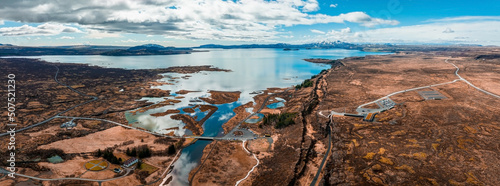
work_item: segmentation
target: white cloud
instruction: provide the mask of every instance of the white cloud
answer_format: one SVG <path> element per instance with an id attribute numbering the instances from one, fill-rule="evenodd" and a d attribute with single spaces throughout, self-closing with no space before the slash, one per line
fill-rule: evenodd
<path id="1" fill-rule="evenodd" d="M 341 29 L 341 33 L 351 33 L 352 32 L 350 27 L 348 27 L 344 29 Z"/>
<path id="2" fill-rule="evenodd" d="M 63 33 L 76 33 L 81 32 L 78 28 L 66 26 L 62 24 L 52 23 L 45 23 L 35 27 L 27 25 L 25 25 L 17 27 L 6 27 L 0 28 L 0 34 L 3 36 L 15 36 L 36 35 L 57 35 Z"/>
<path id="3" fill-rule="evenodd" d="M 500 20 L 496 21 L 491 19 L 487 20 L 483 18 L 476 19 L 478 20 L 467 19 L 467 22 L 458 22 L 454 21 L 446 22 L 440 21 L 424 24 L 398 27 L 363 30 L 357 31 L 345 28 L 339 31 L 333 30 L 326 33 L 326 35 L 317 35 L 314 37 L 304 38 L 296 43 L 306 43 L 324 41 L 324 40 L 333 41 L 339 40 L 354 43 L 384 43 L 407 44 L 441 44 L 445 43 L 450 44 L 469 44 L 492 45 L 500 45 L 500 28 Z M 453 17 L 448 20 L 463 20 L 463 18 L 454 19 Z"/>
<path id="4" fill-rule="evenodd" d="M 445 33 L 454 33 L 454 29 L 453 31 L 452 29 L 448 27 L 442 32 Z"/>
<path id="5" fill-rule="evenodd" d="M 307 0 L 304 5 L 302 9 L 303 12 L 311 12 L 319 10 L 319 6 L 317 0 Z"/>
<path id="6" fill-rule="evenodd" d="M 456 23 L 455 22 L 449 23 L 436 23 L 408 26 L 370 30 L 359 33 L 363 35 L 363 38 L 346 38 L 346 39 L 357 42 L 394 43 L 408 44 L 421 43 L 445 43 L 470 44 L 493 45 L 500 45 L 500 39 L 498 36 L 500 32 L 498 28 L 500 28 L 500 21 L 476 21 L 478 22 Z"/>
<path id="7" fill-rule="evenodd" d="M 500 16 L 461 16 L 457 17 L 450 17 L 439 19 L 431 19 L 424 22 L 449 22 L 466 21 L 478 21 L 480 20 L 485 21 L 489 20 L 494 21 L 500 21 Z"/>
<path id="8" fill-rule="evenodd" d="M 350 27 L 346 27 L 348 28 L 341 29 L 340 31 L 332 30 L 325 34 L 332 36 L 343 36 L 352 32 Z"/>
<path id="9" fill-rule="evenodd" d="M 314 33 L 321 34 L 325 34 L 325 32 L 319 30 L 313 29 L 309 30 Z"/>
<path id="10" fill-rule="evenodd" d="M 198 39 L 244 41 L 268 41 L 278 37 L 281 32 L 277 31 L 284 26 L 309 25 L 320 23 L 339 23 L 352 22 L 368 27 L 380 25 L 397 25 L 398 21 L 374 18 L 363 12 L 351 12 L 335 16 L 318 13 L 309 13 L 319 10 L 318 0 L 273 0 L 267 1 L 243 0 L 235 1 L 213 0 L 198 0 L 194 1 L 180 0 L 125 0 L 103 1 L 98 0 L 80 1 L 63 1 L 41 0 L 29 3 L 17 0 L 4 0 L 0 9 L 0 19 L 39 23 L 48 21 L 62 23 L 71 23 L 78 24 L 88 30 L 94 30 L 107 35 L 93 33 L 89 32 L 89 37 L 96 38 L 109 37 L 107 36 L 119 37 L 119 33 L 131 33 L 151 35 L 162 35 L 169 38 L 197 40 Z"/>
<path id="11" fill-rule="evenodd" d="M 339 5 L 337 4 L 330 4 L 329 7 L 334 8 L 335 8 Z"/>
<path id="12" fill-rule="evenodd" d="M 309 30 L 312 32 L 318 34 L 324 34 L 332 36 L 346 35 L 347 34 L 352 33 L 351 29 L 350 27 L 346 27 L 346 28 L 339 30 L 341 31 L 332 30 L 328 32 L 324 32 L 319 30 L 313 29 Z"/>
<path id="13" fill-rule="evenodd" d="M 59 38 L 57 39 L 75 39 L 75 37 L 67 36 L 63 36 Z"/>
<path id="14" fill-rule="evenodd" d="M 113 33 L 105 31 L 99 30 L 94 30 L 88 29 L 87 35 L 84 37 L 89 38 L 95 39 L 110 38 L 114 38 L 123 37 L 118 33 Z"/>
<path id="15" fill-rule="evenodd" d="M 309 20 L 308 25 L 312 24 L 321 23 L 343 23 L 348 22 L 357 23 L 363 26 L 368 27 L 372 27 L 380 25 L 398 25 L 400 21 L 392 20 L 387 20 L 378 18 L 374 18 L 370 16 L 364 12 L 349 12 L 351 13 L 341 14 L 337 16 L 332 16 L 321 14 L 310 15 L 308 16 Z M 303 23 L 301 24 L 305 24 L 307 23 Z"/>
<path id="16" fill-rule="evenodd" d="M 0 20 L 0 25 L 4 25 L 5 24 L 3 20 Z"/>
<path id="17" fill-rule="evenodd" d="M 126 43 L 159 43 L 163 41 L 153 40 L 139 40 L 129 39 L 127 40 L 122 40 L 119 42 Z"/>

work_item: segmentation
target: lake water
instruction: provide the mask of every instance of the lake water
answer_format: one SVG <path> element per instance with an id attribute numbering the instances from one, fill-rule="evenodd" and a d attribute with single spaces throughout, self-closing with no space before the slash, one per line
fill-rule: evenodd
<path id="1" fill-rule="evenodd" d="M 209 97 L 208 90 L 229 91 L 238 91 L 242 92 L 239 100 L 232 103 L 216 105 L 219 109 L 203 124 L 204 132 L 203 136 L 218 136 L 223 135 L 222 125 L 235 115 L 234 108 L 251 101 L 255 95 L 250 93 L 272 87 L 288 87 L 298 84 L 325 69 L 330 67 L 326 65 L 310 63 L 302 60 L 308 58 L 319 58 L 338 59 L 353 56 L 378 55 L 387 53 L 375 53 L 352 50 L 337 49 L 285 51 L 281 49 L 213 49 L 208 52 L 200 52 L 184 55 L 144 56 L 39 56 L 30 58 L 39 58 L 51 62 L 78 63 L 85 63 L 97 66 L 130 69 L 144 69 L 165 68 L 173 66 L 181 66 L 212 65 L 219 68 L 232 70 L 232 72 L 202 72 L 189 75 L 192 77 L 185 77 L 186 74 L 168 73 L 160 81 L 173 83 L 173 85 L 164 85 L 153 88 L 169 90 L 173 93 L 180 90 L 199 91 L 186 94 L 177 104 L 149 110 L 135 115 L 127 112 L 126 117 L 130 124 L 161 133 L 173 133 L 179 136 L 192 134 L 191 132 L 182 128 L 186 125 L 180 121 L 171 119 L 169 115 L 158 117 L 151 116 L 150 114 L 164 112 L 169 109 L 179 109 L 182 113 L 197 116 L 198 120 L 204 117 L 208 113 L 199 111 L 191 114 L 182 112 L 183 108 L 192 107 L 192 104 L 209 104 L 204 102 L 195 102 L 200 97 Z M 203 150 L 211 141 L 198 141 L 183 149 L 179 159 L 174 164 L 174 169 L 170 174 L 175 176 L 170 185 L 188 185 L 188 176 L 190 171 L 200 163 Z M 142 98 L 154 102 L 165 100 L 163 98 Z M 280 107 L 282 103 L 278 103 L 270 107 Z M 178 130 L 170 129 L 179 126 Z M 172 94 L 172 98 L 178 95 Z"/>

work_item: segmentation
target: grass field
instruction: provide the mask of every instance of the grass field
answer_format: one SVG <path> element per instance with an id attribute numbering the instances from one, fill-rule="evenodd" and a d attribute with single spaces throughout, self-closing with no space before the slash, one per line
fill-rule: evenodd
<path id="1" fill-rule="evenodd" d="M 141 170 L 146 171 L 150 174 L 151 174 L 158 170 L 159 168 L 156 167 L 148 164 L 146 163 L 142 163 L 140 169 Z"/>

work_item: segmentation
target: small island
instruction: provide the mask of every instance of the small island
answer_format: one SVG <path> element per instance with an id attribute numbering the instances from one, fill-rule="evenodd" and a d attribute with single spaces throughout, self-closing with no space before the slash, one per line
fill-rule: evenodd
<path id="1" fill-rule="evenodd" d="M 310 58 L 308 59 L 303 59 L 303 60 L 314 63 L 331 63 L 335 61 L 335 60 L 330 59 L 318 58 Z"/>

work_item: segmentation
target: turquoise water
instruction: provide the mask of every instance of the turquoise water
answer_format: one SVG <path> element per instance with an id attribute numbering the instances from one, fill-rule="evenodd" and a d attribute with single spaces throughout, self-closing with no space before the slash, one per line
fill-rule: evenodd
<path id="1" fill-rule="evenodd" d="M 64 162 L 64 161 L 60 156 L 56 155 L 54 156 L 53 156 L 47 159 L 50 163 L 55 163 L 53 164 Z"/>
<path id="2" fill-rule="evenodd" d="M 280 108 L 285 106 L 286 105 L 282 102 L 275 102 L 277 103 L 273 103 L 266 106 L 270 109 L 275 109 Z"/>
<path id="3" fill-rule="evenodd" d="M 192 102 L 200 97 L 210 97 L 209 90 L 230 91 L 238 91 L 242 92 L 239 100 L 232 103 L 216 105 L 219 109 L 203 124 L 204 136 L 218 136 L 223 135 L 222 125 L 234 116 L 233 108 L 252 101 L 255 95 L 250 93 L 272 87 L 291 87 L 330 67 L 326 65 L 310 63 L 302 60 L 306 58 L 321 58 L 336 59 L 353 56 L 378 55 L 387 53 L 377 53 L 338 49 L 284 51 L 280 49 L 214 49 L 209 52 L 201 52 L 185 55 L 147 56 L 40 56 L 31 58 L 39 58 L 51 62 L 78 63 L 85 63 L 97 66 L 130 69 L 144 69 L 165 68 L 173 66 L 179 66 L 212 65 L 219 68 L 232 70 L 232 72 L 202 72 L 193 74 L 187 79 L 182 78 L 185 74 L 170 73 L 164 74 L 164 78 L 158 81 L 174 82 L 174 85 L 165 85 L 152 88 L 164 89 L 173 92 L 180 90 L 200 91 L 178 96 L 185 96 L 176 104 L 154 109 L 135 115 L 126 112 L 127 121 L 135 126 L 139 126 L 149 130 L 164 133 L 174 132 L 174 134 L 179 136 L 192 134 L 191 132 L 182 128 L 186 125 L 180 121 L 171 119 L 171 115 L 155 117 L 149 114 L 163 112 L 169 109 L 180 109 L 190 107 L 194 104 L 206 104 L 208 103 Z M 188 185 L 188 176 L 190 171 L 200 163 L 203 149 L 211 141 L 199 141 L 182 150 L 179 160 L 175 162 L 174 169 L 171 173 L 174 177 L 170 185 Z M 207 114 L 198 110 L 191 115 L 196 115 L 200 119 Z M 163 98 L 142 98 L 154 102 L 165 100 Z M 269 104 L 268 108 L 281 107 L 283 103 Z M 172 130 L 171 127 L 179 127 L 179 130 Z"/>

